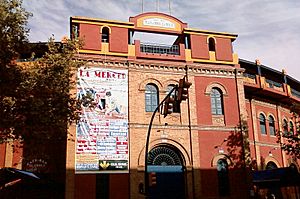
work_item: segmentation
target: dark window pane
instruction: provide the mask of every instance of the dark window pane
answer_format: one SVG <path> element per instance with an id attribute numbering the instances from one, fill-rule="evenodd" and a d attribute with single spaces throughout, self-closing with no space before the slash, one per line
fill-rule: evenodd
<path id="1" fill-rule="evenodd" d="M 270 135 L 273 135 L 274 137 L 275 133 L 275 122 L 273 117 L 271 116 L 269 116 L 269 125 Z"/>
<path id="2" fill-rule="evenodd" d="M 224 159 L 219 159 L 217 163 L 218 179 L 218 181 L 219 195 L 224 196 L 230 195 L 229 194 L 229 189 L 230 191 L 229 183 L 228 166 L 228 164 L 226 160 Z"/>
<path id="3" fill-rule="evenodd" d="M 261 134 L 266 134 L 266 120 L 264 115 L 262 114 L 259 115 L 259 120 L 260 126 Z"/>
<path id="4" fill-rule="evenodd" d="M 158 88 L 153 84 L 148 84 L 146 85 L 145 94 L 145 111 L 148 112 L 153 112 L 156 108 L 158 105 Z"/>
<path id="5" fill-rule="evenodd" d="M 214 88 L 211 91 L 211 96 L 210 94 L 211 100 L 211 110 L 212 114 L 217 115 L 221 115 L 223 114 L 223 110 L 222 97 L 221 93 L 218 89 Z"/>

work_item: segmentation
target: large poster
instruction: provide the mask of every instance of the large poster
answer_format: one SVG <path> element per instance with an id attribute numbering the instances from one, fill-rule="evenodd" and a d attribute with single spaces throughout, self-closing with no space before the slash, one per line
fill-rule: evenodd
<path id="1" fill-rule="evenodd" d="M 91 67 L 93 68 L 79 68 L 77 76 L 77 97 L 82 100 L 82 109 L 80 120 L 77 125 L 76 138 L 76 154 L 75 169 L 76 173 L 85 172 L 120 171 L 128 171 L 128 74 L 127 70 L 120 70 L 112 69 Z"/>

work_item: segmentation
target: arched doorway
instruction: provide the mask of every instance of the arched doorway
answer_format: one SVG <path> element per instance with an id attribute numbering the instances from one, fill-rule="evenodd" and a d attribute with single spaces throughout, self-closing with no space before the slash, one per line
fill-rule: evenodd
<path id="1" fill-rule="evenodd" d="M 277 169 L 278 168 L 276 164 L 277 163 L 275 163 L 271 161 L 269 161 L 266 166 L 266 170 Z"/>
<path id="2" fill-rule="evenodd" d="M 229 180 L 228 167 L 228 163 L 226 159 L 222 158 L 217 161 L 218 183 L 219 193 L 220 196 L 225 196 L 229 195 Z"/>
<path id="3" fill-rule="evenodd" d="M 156 173 L 156 185 L 149 187 L 149 194 L 151 199 L 165 199 L 169 198 L 176 199 L 185 199 L 185 179 L 184 175 L 185 169 L 184 165 L 185 165 L 183 157 L 178 149 L 170 145 L 160 145 L 153 148 L 149 153 L 148 160 L 147 159 L 148 171 L 149 173 L 154 172 Z"/>

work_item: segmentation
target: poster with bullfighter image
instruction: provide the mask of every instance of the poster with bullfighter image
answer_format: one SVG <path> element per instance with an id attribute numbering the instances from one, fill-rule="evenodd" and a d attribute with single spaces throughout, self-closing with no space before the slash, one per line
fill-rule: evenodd
<path id="1" fill-rule="evenodd" d="M 82 101 L 81 114 L 76 130 L 76 147 L 75 170 L 76 173 L 118 172 L 128 172 L 128 91 L 128 74 L 127 70 L 121 70 L 96 67 L 83 67 L 78 70 L 77 77 L 77 97 Z"/>

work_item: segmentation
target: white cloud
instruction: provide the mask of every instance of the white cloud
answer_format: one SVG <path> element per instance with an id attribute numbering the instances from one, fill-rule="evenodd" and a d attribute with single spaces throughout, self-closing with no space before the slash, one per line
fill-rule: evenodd
<path id="1" fill-rule="evenodd" d="M 189 27 L 217 31 L 223 31 L 235 33 L 239 35 L 238 39 L 234 43 L 234 48 L 241 58 L 253 61 L 258 57 L 263 64 L 275 69 L 280 70 L 285 67 L 290 75 L 300 81 L 300 74 L 298 71 L 298 58 L 300 51 L 300 37 L 297 35 L 300 31 L 300 1 L 296 0 L 289 0 L 285 1 L 279 0 L 253 0 L 249 1 L 231 0 L 204 0 L 200 1 L 188 0 L 183 1 L 177 0 L 171 1 L 171 14 L 182 21 L 188 23 Z M 83 16 L 108 19 L 127 21 L 130 16 L 134 16 L 141 13 L 142 7 L 142 0 L 82 0 L 78 1 L 66 0 L 24 0 L 24 7 L 33 14 L 29 24 L 31 29 L 30 38 L 31 41 L 46 41 L 53 33 L 58 40 L 65 35 L 69 35 L 69 16 Z M 144 0 L 144 11 L 157 11 L 157 0 Z M 159 11 L 169 14 L 169 0 L 159 0 Z"/>

